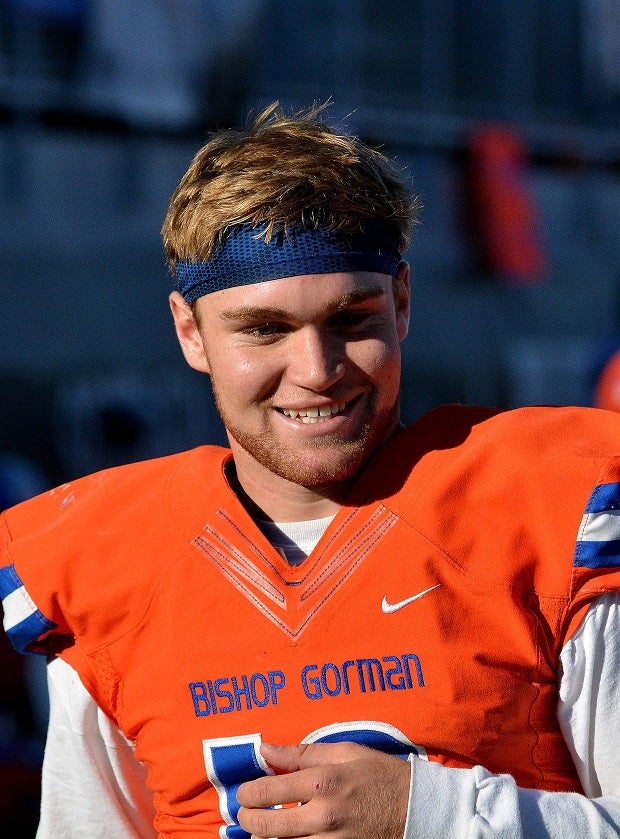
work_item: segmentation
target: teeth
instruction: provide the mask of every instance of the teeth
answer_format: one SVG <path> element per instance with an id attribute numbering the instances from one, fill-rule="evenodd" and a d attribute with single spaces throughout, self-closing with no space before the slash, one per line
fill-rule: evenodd
<path id="1" fill-rule="evenodd" d="M 346 406 L 345 401 L 340 403 L 319 407 L 321 408 L 311 408 L 298 410 L 296 409 L 281 409 L 284 414 L 294 419 L 298 419 L 305 424 L 310 424 L 318 422 L 324 422 L 332 416 L 344 411 Z"/>

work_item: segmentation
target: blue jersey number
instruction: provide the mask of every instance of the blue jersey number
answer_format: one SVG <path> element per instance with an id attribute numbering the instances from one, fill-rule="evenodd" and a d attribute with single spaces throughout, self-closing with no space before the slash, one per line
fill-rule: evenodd
<path id="1" fill-rule="evenodd" d="M 261 734 L 254 734 L 235 737 L 209 739 L 202 741 L 204 757 L 208 779 L 218 793 L 220 810 L 224 824 L 219 831 L 221 839 L 249 839 L 250 835 L 240 827 L 237 818 L 239 807 L 236 796 L 239 784 L 273 773 L 260 754 Z M 353 742 L 406 759 L 411 755 L 426 758 L 424 750 L 410 742 L 400 730 L 388 724 L 374 721 L 358 721 L 330 725 L 312 732 L 301 742 L 306 743 L 320 743 Z"/>

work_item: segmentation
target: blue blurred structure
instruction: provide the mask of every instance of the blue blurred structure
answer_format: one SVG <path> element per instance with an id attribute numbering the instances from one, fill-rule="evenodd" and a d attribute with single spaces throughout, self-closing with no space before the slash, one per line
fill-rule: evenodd
<path id="1" fill-rule="evenodd" d="M 85 17 L 87 0 L 1 0 L 0 11 L 3 27 L 3 40 L 7 71 L 12 74 L 26 76 L 57 77 L 66 80 L 72 78 L 78 58 Z"/>
<path id="2" fill-rule="evenodd" d="M 481 15 L 477 0 L 414 0 L 406 4 L 376 0 L 319 0 L 311 4 L 278 0 L 184 0 L 180 2 L 85 0 L 82 10 L 49 2 L 41 5 L 80 29 L 72 78 L 44 75 L 35 53 L 17 69 L 12 63 L 19 33 L 5 32 L 0 60 L 0 304 L 6 313 L 20 303 L 27 315 L 11 322 L 0 340 L 0 387 L 22 410 L 19 424 L 12 413 L 0 419 L 0 442 L 40 456 L 55 475 L 66 477 L 50 424 L 59 389 L 69 378 L 182 365 L 164 300 L 170 287 L 158 234 L 169 196 L 209 127 L 231 124 L 276 98 L 291 108 L 334 97 L 328 116 L 394 155 L 423 201 L 422 221 L 408 254 L 413 266 L 414 322 L 405 347 L 406 384 L 402 396 L 407 419 L 442 401 L 480 401 L 509 406 L 547 396 L 550 401 L 586 400 L 586 383 L 575 381 L 619 330 L 620 97 L 617 3 L 612 0 L 497 0 Z M 482 259 L 482 233 L 475 219 L 471 186 L 471 136 L 488 123 L 515 133 L 529 154 L 522 181 L 535 209 L 549 269 L 539 283 L 521 289 L 503 282 Z M 194 428 L 193 443 L 221 434 L 210 426 Z M 567 343 L 578 356 L 572 374 L 563 375 Z M 537 385 L 528 389 L 532 352 L 538 353 Z M 538 386 L 547 375 L 548 391 Z"/>

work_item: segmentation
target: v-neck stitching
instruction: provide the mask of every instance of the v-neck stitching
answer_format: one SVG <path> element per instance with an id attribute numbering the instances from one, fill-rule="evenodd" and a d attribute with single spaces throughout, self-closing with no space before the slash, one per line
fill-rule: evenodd
<path id="1" fill-rule="evenodd" d="M 201 459 L 199 454 L 179 470 L 170 488 L 173 515 L 180 521 L 184 537 L 198 551 L 251 603 L 293 639 L 298 638 L 314 617 L 343 587 L 379 541 L 386 535 L 398 518 L 378 501 L 370 506 L 341 507 L 305 561 L 299 566 L 290 566 L 261 531 L 229 485 L 223 470 L 232 457 L 223 451 L 220 460 L 211 463 L 211 475 L 205 478 L 205 485 L 191 499 L 191 510 L 179 510 L 179 502 L 174 496 L 174 481 L 185 481 L 186 485 L 192 485 L 183 472 L 199 469 Z M 201 501 L 204 505 L 205 514 L 200 525 L 198 517 Z"/>

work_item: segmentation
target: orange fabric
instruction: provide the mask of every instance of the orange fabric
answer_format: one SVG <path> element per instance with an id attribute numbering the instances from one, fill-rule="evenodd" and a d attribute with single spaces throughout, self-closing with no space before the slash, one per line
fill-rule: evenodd
<path id="1" fill-rule="evenodd" d="M 620 418 L 612 413 L 574 409 L 528 409 L 502 414 L 452 407 L 435 411 L 392 439 L 374 460 L 308 560 L 298 568 L 289 567 L 252 522 L 224 478 L 229 452 L 208 447 L 95 475 L 20 505 L 6 514 L 9 535 L 1 563 L 12 562 L 40 610 L 58 625 L 56 642 L 92 694 L 137 745 L 135 757 L 147 763 L 161 837 L 190 837 L 199 827 L 215 838 L 226 816 L 223 792 L 207 780 L 221 777 L 216 755 L 255 733 L 272 742 L 298 742 L 321 728 L 358 721 L 375 721 L 395 727 L 428 758 L 452 766 L 483 765 L 491 771 L 512 773 L 521 786 L 577 791 L 580 785 L 556 721 L 558 655 L 584 605 L 601 592 L 620 588 L 620 570 L 573 568 L 573 556 L 581 519 L 592 490 L 599 480 L 620 481 L 620 462 L 611 457 L 620 439 Z M 383 597 L 397 609 L 382 612 Z"/>

